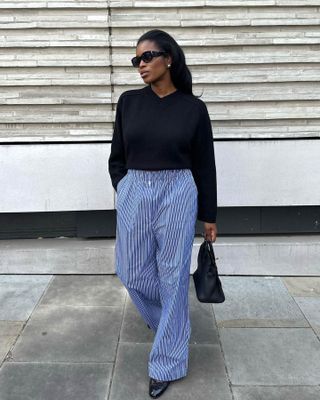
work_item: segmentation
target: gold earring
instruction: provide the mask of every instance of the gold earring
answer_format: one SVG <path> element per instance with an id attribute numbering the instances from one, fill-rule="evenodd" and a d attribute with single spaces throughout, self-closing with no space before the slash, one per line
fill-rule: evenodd
<path id="1" fill-rule="evenodd" d="M 172 67 L 171 66 L 171 64 L 168 64 L 168 68 Z"/>

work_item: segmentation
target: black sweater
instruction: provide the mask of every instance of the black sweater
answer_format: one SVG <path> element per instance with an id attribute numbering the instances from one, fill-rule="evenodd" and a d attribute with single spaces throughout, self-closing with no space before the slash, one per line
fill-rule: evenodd
<path id="1" fill-rule="evenodd" d="M 117 104 L 115 126 L 113 135 L 109 160 L 109 172 L 114 189 L 117 190 L 117 184 L 127 172 L 127 169 L 160 170 L 165 169 L 191 169 L 198 191 L 198 219 L 205 222 L 216 222 L 217 206 L 217 194 L 216 171 L 213 140 L 211 123 L 206 105 L 202 100 L 178 90 L 161 98 L 153 90 L 149 84 L 141 89 L 127 90 L 121 94 Z"/>

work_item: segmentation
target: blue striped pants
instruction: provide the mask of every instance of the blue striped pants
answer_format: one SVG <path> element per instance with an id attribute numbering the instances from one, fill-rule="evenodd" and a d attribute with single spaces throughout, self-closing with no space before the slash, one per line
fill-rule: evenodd
<path id="1" fill-rule="evenodd" d="M 119 182 L 117 188 L 117 216 L 115 254 L 116 273 L 126 288 L 132 300 L 145 322 L 156 332 L 148 363 L 149 376 L 158 380 L 175 380 L 187 375 L 188 361 L 188 345 L 191 333 L 188 297 L 191 255 L 197 216 L 197 188 L 191 170 L 187 169 L 147 170 L 129 169 L 127 173 Z"/>

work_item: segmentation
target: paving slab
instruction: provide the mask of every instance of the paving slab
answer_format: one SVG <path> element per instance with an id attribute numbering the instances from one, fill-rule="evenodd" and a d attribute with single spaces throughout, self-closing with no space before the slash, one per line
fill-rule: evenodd
<path id="1" fill-rule="evenodd" d="M 53 364 L 49 364 L 43 363 L 39 364 L 10 362 L 4 364 L 0 371 L 0 400 L 68 400 L 86 400 L 90 399 L 99 400 L 106 400 L 110 383 L 113 364 L 102 363 L 98 364 L 77 364 L 67 363 L 61 364 L 57 363 Z"/>
<path id="2" fill-rule="evenodd" d="M 220 328 L 220 336 L 229 376 L 233 385 L 320 385 L 320 342 L 311 328 Z"/>
<path id="3" fill-rule="evenodd" d="M 276 386 L 275 387 L 271 386 L 267 387 L 263 386 L 254 386 L 256 387 L 248 386 L 232 386 L 232 390 L 234 395 L 234 400 L 313 400 L 320 399 L 320 386 Z"/>
<path id="4" fill-rule="evenodd" d="M 191 324 L 191 331 L 190 344 L 219 344 L 218 330 L 214 316 L 212 306 L 212 304 L 202 303 L 197 299 L 194 285 L 193 278 L 190 276 L 189 297 L 190 318 Z"/>
<path id="5" fill-rule="evenodd" d="M 320 297 L 320 277 L 283 277 L 282 279 L 284 283 L 289 291 L 293 296 L 312 297 Z"/>
<path id="6" fill-rule="evenodd" d="M 231 400 L 232 398 L 230 389 L 220 348 L 218 345 L 201 344 L 193 345 L 191 344 L 189 348 L 189 367 L 187 376 L 170 384 L 163 397 L 168 400 L 176 400 L 180 399 L 187 400 L 206 400 L 210 399 L 221 400 Z M 148 370 L 148 360 L 151 349 L 151 343 L 120 343 L 111 388 L 109 400 L 121 400 L 125 399 L 136 400 L 141 400 L 150 398 L 148 394 L 149 381 Z"/>
<path id="7" fill-rule="evenodd" d="M 215 322 L 211 304 L 200 303 L 196 297 L 193 281 L 190 278 L 189 295 L 189 303 L 191 327 L 191 331 L 190 344 L 203 343 L 201 344 L 210 343 L 215 344 L 219 343 L 218 334 L 218 330 Z M 154 338 L 154 334 L 153 331 L 147 328 L 146 324 L 128 294 L 127 297 L 120 339 L 121 342 L 131 342 L 142 343 L 153 342 Z"/>
<path id="8" fill-rule="evenodd" d="M 127 296 L 125 305 L 124 316 L 120 336 L 120 342 L 145 343 L 152 343 L 155 335 L 153 330 L 149 329 L 132 301 L 129 296 L 129 293 Z"/>
<path id="9" fill-rule="evenodd" d="M 24 321 L 0 321 L 0 336 L 17 336 L 21 331 L 25 323 Z"/>
<path id="10" fill-rule="evenodd" d="M 226 299 L 224 303 L 212 304 L 218 327 L 309 327 L 308 322 L 283 283 L 279 277 L 226 277 L 222 276 L 221 280 Z"/>
<path id="11" fill-rule="evenodd" d="M 306 318 L 320 339 L 320 297 L 296 297 L 295 299 L 300 308 L 304 314 Z"/>
<path id="12" fill-rule="evenodd" d="M 39 306 L 34 312 L 31 317 L 18 340 L 12 352 L 13 357 L 13 361 L 44 362 L 114 362 L 122 317 L 123 307 L 94 307 L 80 306 L 76 307 L 70 306 Z"/>
<path id="13" fill-rule="evenodd" d="M 116 275 L 106 275 L 102 276 L 92 275 L 57 275 L 52 280 L 44 296 L 41 301 L 41 305 L 64 305 L 79 306 L 83 305 L 88 306 L 123 306 L 126 295 L 126 290 L 119 279 Z"/>
<path id="14" fill-rule="evenodd" d="M 0 275 L 0 320 L 13 321 L 23 321 L 28 319 L 44 292 L 53 276 L 43 276 L 13 275 L 9 276 L 5 275 Z"/>
<path id="15" fill-rule="evenodd" d="M 1 336 L 0 334 L 0 364 L 1 364 L 7 355 L 15 341 L 16 340 L 16 336 Z"/>
<path id="16" fill-rule="evenodd" d="M 6 357 L 12 346 L 16 340 L 18 336 L 22 330 L 25 323 L 22 321 L 0 321 L 0 365 Z"/>
<path id="17" fill-rule="evenodd" d="M 148 398 L 148 358 L 152 347 L 152 343 L 119 343 L 113 377 L 110 392 L 109 400 L 113 400 L 117 399 L 121 400 L 126 399 L 134 400 L 138 399 L 140 400 Z"/>

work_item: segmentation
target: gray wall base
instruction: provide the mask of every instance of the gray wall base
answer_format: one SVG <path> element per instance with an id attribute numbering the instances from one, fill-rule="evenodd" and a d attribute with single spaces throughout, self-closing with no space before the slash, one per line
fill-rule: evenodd
<path id="1" fill-rule="evenodd" d="M 218 237 L 214 245 L 216 260 L 220 275 L 226 275 L 320 276 L 320 264 L 319 260 L 320 248 L 320 235 L 275 235 L 273 236 L 266 236 Z M 99 239 L 59 238 L 61 239 L 33 239 L 25 240 L 21 239 L 0 241 L 0 274 L 115 274 L 114 261 L 114 253 L 115 239 Z M 190 272 L 193 273 L 197 264 L 197 256 L 203 237 L 195 237 L 194 242 Z"/>

